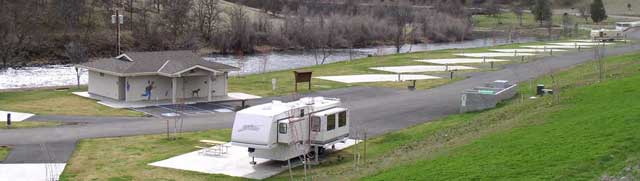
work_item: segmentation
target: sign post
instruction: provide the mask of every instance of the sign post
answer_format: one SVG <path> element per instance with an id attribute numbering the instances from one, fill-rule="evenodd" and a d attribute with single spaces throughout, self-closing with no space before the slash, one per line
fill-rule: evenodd
<path id="1" fill-rule="evenodd" d="M 294 92 L 298 92 L 298 83 L 302 83 L 307 82 L 308 84 L 308 90 L 311 90 L 311 83 L 312 71 L 303 71 L 297 70 L 292 72 L 294 72 L 295 79 L 294 84 Z"/>
<path id="2" fill-rule="evenodd" d="M 8 113 L 7 116 L 7 128 L 11 128 L 11 113 Z"/>

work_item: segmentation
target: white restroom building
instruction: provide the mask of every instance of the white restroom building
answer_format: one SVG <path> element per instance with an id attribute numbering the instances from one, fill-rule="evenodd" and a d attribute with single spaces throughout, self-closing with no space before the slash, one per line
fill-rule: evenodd
<path id="1" fill-rule="evenodd" d="M 76 66 L 89 70 L 88 93 L 93 96 L 98 96 L 110 99 L 127 102 L 146 101 L 165 101 L 170 100 L 174 105 L 181 99 L 212 101 L 219 96 L 227 96 L 228 78 L 228 73 L 239 69 L 232 66 L 205 60 L 191 51 L 157 51 L 155 52 L 128 52 L 112 58 L 98 59 Z"/>

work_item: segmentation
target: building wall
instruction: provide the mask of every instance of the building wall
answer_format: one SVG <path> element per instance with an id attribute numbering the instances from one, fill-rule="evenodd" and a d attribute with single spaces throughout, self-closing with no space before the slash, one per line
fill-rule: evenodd
<path id="1" fill-rule="evenodd" d="M 172 78 L 161 76 L 138 76 L 134 77 L 127 77 L 126 79 L 127 85 L 125 85 L 126 89 L 126 101 L 138 101 L 147 100 L 147 96 L 143 96 L 145 93 L 145 88 L 151 84 L 153 84 L 153 88 L 151 90 L 151 100 L 159 100 L 172 99 L 173 92 L 172 87 Z M 198 75 L 196 76 L 177 77 L 177 98 L 191 98 L 195 97 L 206 98 L 208 95 L 208 80 L 207 76 Z M 227 92 L 226 91 L 227 82 L 224 74 L 214 76 L 212 89 L 215 90 L 213 96 L 225 96 Z M 200 88 L 197 95 L 192 92 Z"/>
<path id="2" fill-rule="evenodd" d="M 119 99 L 120 97 L 118 89 L 119 85 L 118 84 L 119 77 L 107 74 L 102 74 L 98 72 L 94 71 L 89 71 L 89 82 L 88 89 L 89 93 L 109 98 L 115 99 Z"/>
<path id="3" fill-rule="evenodd" d="M 217 74 L 213 80 L 213 86 L 212 86 L 215 91 L 213 95 L 216 96 L 226 96 L 227 94 L 227 78 L 226 73 L 224 74 Z"/>
<path id="4" fill-rule="evenodd" d="M 207 93 L 208 89 L 207 80 L 208 80 L 207 76 L 189 76 L 191 77 L 186 77 L 178 78 L 178 82 L 180 82 L 181 81 L 184 87 L 181 90 L 181 87 L 177 87 L 180 89 L 178 92 L 180 92 L 184 91 L 184 94 L 178 94 L 178 97 L 191 98 L 196 97 L 200 97 L 200 98 L 209 96 L 208 95 Z M 197 95 L 192 93 L 197 90 L 199 90 Z"/>
<path id="5" fill-rule="evenodd" d="M 208 76 L 189 76 L 187 77 L 178 78 L 178 82 L 182 82 L 184 87 L 185 95 L 184 93 L 185 98 L 199 97 L 204 98 L 208 96 Z M 223 96 L 227 95 L 226 86 L 227 82 L 226 78 L 224 74 L 216 75 L 212 78 L 213 85 L 212 90 L 213 96 Z M 192 93 L 196 90 L 200 88 L 199 95 L 195 95 Z M 182 90 L 178 90 L 179 94 Z M 178 96 L 182 96 L 180 93 Z"/>
<path id="6" fill-rule="evenodd" d="M 138 76 L 134 77 L 127 77 L 126 80 L 125 90 L 126 94 L 126 101 L 135 101 L 148 100 L 147 96 L 144 96 L 145 92 L 147 86 L 152 85 L 151 94 L 150 100 L 156 100 L 171 99 L 172 93 L 171 78 L 162 76 Z"/>

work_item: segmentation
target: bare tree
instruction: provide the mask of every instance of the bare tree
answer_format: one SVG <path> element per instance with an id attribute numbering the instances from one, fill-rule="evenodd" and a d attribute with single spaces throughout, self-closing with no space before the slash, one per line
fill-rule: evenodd
<path id="1" fill-rule="evenodd" d="M 566 36 L 570 35 L 572 31 L 573 23 L 571 19 L 568 14 L 569 13 L 564 13 L 562 18 L 563 34 Z"/>
<path id="2" fill-rule="evenodd" d="M 321 26 L 322 33 L 321 34 L 322 36 L 320 40 L 322 44 L 321 48 L 322 56 L 322 60 L 319 64 L 324 64 L 328 57 L 330 57 L 334 52 L 334 48 L 343 45 L 347 44 L 340 31 L 344 29 L 343 26 L 343 17 L 336 15 L 331 15 L 328 19 L 325 25 Z M 320 22 L 323 23 L 325 22 Z"/>
<path id="3" fill-rule="evenodd" d="M 22 2 L 14 1 L 8 2 L 2 1 L 2 6 L 0 6 L 0 59 L 2 59 L 2 67 L 4 68 L 9 66 L 10 62 L 21 57 L 24 57 L 25 50 L 27 45 L 30 44 L 34 37 L 37 33 L 39 21 L 36 16 L 33 15 L 31 11 L 33 1 Z"/>
<path id="4" fill-rule="evenodd" d="M 79 64 L 80 63 L 85 62 L 88 60 L 87 47 L 76 42 L 71 42 L 65 45 L 65 54 L 68 59 L 75 64 Z M 80 72 L 78 68 L 76 68 L 77 84 L 78 88 L 80 85 Z"/>
<path id="5" fill-rule="evenodd" d="M 429 11 L 422 13 L 416 17 L 420 17 L 416 21 L 422 25 L 422 36 L 436 42 L 457 40 L 467 36 L 473 29 L 471 23 L 470 19 L 459 18 L 448 14 L 435 11 Z"/>
<path id="6" fill-rule="evenodd" d="M 523 26 L 523 20 L 524 10 L 523 3 L 519 1 L 517 1 L 513 3 L 511 7 L 511 11 L 515 14 L 517 19 L 518 19 L 519 25 L 519 26 Z"/>
<path id="7" fill-rule="evenodd" d="M 394 45 L 396 48 L 396 53 L 400 53 L 401 48 L 405 44 L 404 40 L 405 40 L 407 25 L 413 21 L 414 15 L 413 11 L 410 5 L 403 3 L 397 2 L 397 3 L 390 5 L 386 8 L 388 11 L 390 19 L 390 23 L 394 25 L 393 39 Z"/>
<path id="8" fill-rule="evenodd" d="M 166 8 L 161 15 L 163 20 L 162 25 L 165 27 L 162 29 L 166 29 L 169 31 L 172 45 L 174 48 L 181 47 L 183 43 L 181 38 L 189 32 L 192 24 L 190 21 L 193 20 L 189 17 L 189 13 L 191 9 L 193 4 L 192 0 L 166 0 Z"/>
<path id="9" fill-rule="evenodd" d="M 66 0 L 64 1 L 55 1 L 55 9 L 57 14 L 64 25 L 65 28 L 64 31 L 65 34 L 71 32 L 75 33 L 79 29 L 80 19 L 86 12 L 86 0 Z"/>
<path id="10" fill-rule="evenodd" d="M 497 24 L 502 24 L 500 17 L 500 8 L 497 3 L 496 0 L 489 0 L 489 1 L 485 3 L 485 12 L 488 16 L 492 17 L 497 20 L 496 21 Z"/>
<path id="11" fill-rule="evenodd" d="M 219 0 L 196 0 L 194 8 L 194 13 L 196 20 L 196 25 L 199 32 L 200 36 L 204 42 L 211 42 L 213 39 L 214 33 L 219 31 L 222 21 L 221 15 L 222 13 L 222 8 L 220 8 Z"/>
<path id="12" fill-rule="evenodd" d="M 386 0 L 381 3 L 357 0 L 341 1 L 302 1 L 280 0 L 250 0 L 262 7 L 269 14 L 254 16 L 233 8 L 229 8 L 219 0 L 28 0 L 15 1 L 7 0 L 0 0 L 0 65 L 5 66 L 27 65 L 31 60 L 41 60 L 53 57 L 65 57 L 66 46 L 70 41 L 85 44 L 88 56 L 105 56 L 110 54 L 113 42 L 111 18 L 114 6 L 124 6 L 129 31 L 122 31 L 122 46 L 136 51 L 158 51 L 172 49 L 198 48 L 202 46 L 211 46 L 224 53 L 242 51 L 250 54 L 255 48 L 264 46 L 283 49 L 315 50 L 319 64 L 326 62 L 338 48 L 353 48 L 393 43 L 399 53 L 405 43 L 414 43 L 426 39 L 437 41 L 452 41 L 464 36 L 470 30 L 462 0 Z M 434 13 L 422 13 L 416 19 L 414 14 L 422 10 Z M 238 3 L 244 0 L 233 0 Z"/>
<path id="13" fill-rule="evenodd" d="M 590 4 L 587 2 L 583 0 L 578 3 L 577 5 L 577 9 L 579 13 L 579 16 L 585 20 L 585 23 L 588 23 L 588 21 L 591 16 L 590 8 Z"/>
<path id="14" fill-rule="evenodd" d="M 233 8 L 229 14 L 230 18 L 228 33 L 230 34 L 231 48 L 236 51 L 252 52 L 255 45 L 255 31 L 251 25 L 251 22 L 247 14 L 247 11 L 242 6 L 238 6 Z"/>
<path id="15" fill-rule="evenodd" d="M 134 16 L 136 11 L 136 6 L 135 8 L 136 2 L 136 0 L 118 0 L 123 8 L 124 12 L 124 13 L 122 14 L 127 13 L 129 14 L 125 16 L 125 22 L 127 22 L 129 31 L 134 31 L 134 28 L 136 28 L 134 20 Z M 143 2 L 146 0 L 142 0 Z M 86 2 L 91 2 L 89 1 L 88 1 Z"/>

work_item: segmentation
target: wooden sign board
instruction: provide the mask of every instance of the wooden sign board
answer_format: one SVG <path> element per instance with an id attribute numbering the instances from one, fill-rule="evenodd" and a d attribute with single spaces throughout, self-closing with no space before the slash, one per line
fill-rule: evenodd
<path id="1" fill-rule="evenodd" d="M 297 70 L 299 71 L 292 71 L 294 72 L 295 80 L 294 85 L 295 83 L 294 90 L 296 93 L 297 91 L 297 84 L 300 83 L 308 82 L 308 87 L 309 91 L 311 89 L 311 85 L 312 71 L 303 71 Z"/>

